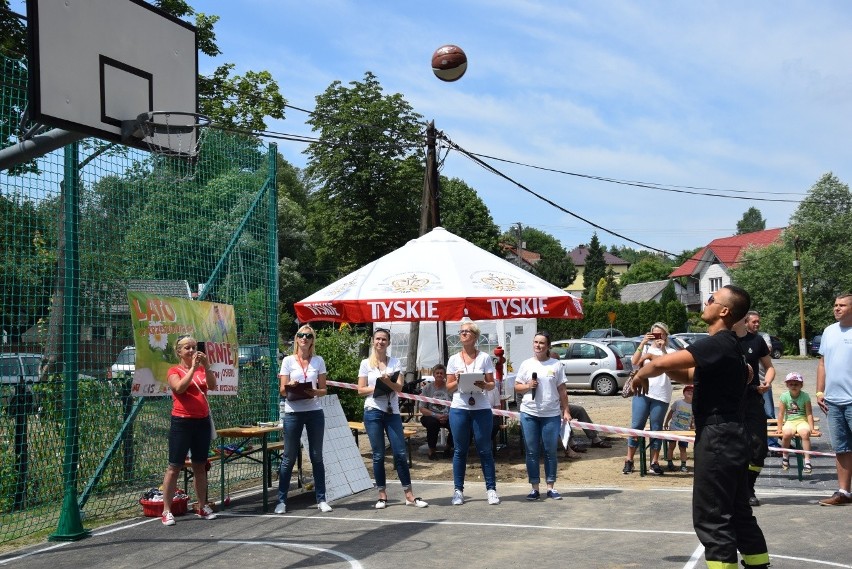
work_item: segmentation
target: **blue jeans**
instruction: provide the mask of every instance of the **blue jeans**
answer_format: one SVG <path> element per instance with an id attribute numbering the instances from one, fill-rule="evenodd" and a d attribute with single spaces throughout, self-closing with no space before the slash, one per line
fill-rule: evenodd
<path id="1" fill-rule="evenodd" d="M 491 409 L 470 410 L 451 408 L 449 414 L 449 422 L 455 445 L 453 459 L 454 488 L 463 491 L 467 458 L 472 430 L 487 490 L 496 490 L 496 479 L 495 464 L 491 442 L 491 435 L 493 423 Z"/>
<path id="2" fill-rule="evenodd" d="M 631 428 L 638 430 L 644 429 L 646 422 L 650 419 L 650 424 L 651 430 L 657 431 L 662 429 L 666 414 L 669 404 L 663 401 L 657 400 L 643 395 L 633 397 L 632 408 Z M 662 439 L 650 439 L 650 448 L 653 450 L 659 450 L 662 446 Z M 632 437 L 627 440 L 628 447 L 636 447 L 639 445 L 638 439 Z"/>
<path id="3" fill-rule="evenodd" d="M 770 385 L 768 390 L 763 394 L 764 402 L 764 410 L 768 419 L 772 418 L 772 419 L 776 418 L 776 412 L 772 390 L 772 386 Z M 768 437 L 767 441 L 769 446 L 780 446 L 777 438 L 773 437 Z"/>
<path id="4" fill-rule="evenodd" d="M 312 467 L 316 499 L 317 503 L 326 501 L 326 484 L 323 457 L 324 415 L 322 410 L 288 413 L 283 414 L 284 446 L 284 453 L 279 470 L 279 479 L 278 500 L 281 504 L 286 502 L 293 468 L 297 460 L 300 449 L 300 440 L 303 427 L 307 429 L 309 448 L 309 456 Z"/>
<path id="5" fill-rule="evenodd" d="M 520 421 L 523 433 L 526 450 L 526 466 L 530 484 L 540 484 L 539 449 L 543 444 L 544 456 L 545 478 L 546 483 L 551 484 L 555 482 L 557 470 L 557 456 L 559 436 L 561 428 L 561 416 L 543 417 L 538 417 L 521 412 Z"/>
<path id="6" fill-rule="evenodd" d="M 384 490 L 386 485 L 385 456 L 385 433 L 390 443 L 398 476 L 404 490 L 410 489 L 411 482 L 401 418 L 399 414 L 389 413 L 373 408 L 365 408 L 363 418 L 365 428 L 372 450 L 373 473 L 377 489 Z"/>
<path id="7" fill-rule="evenodd" d="M 830 440 L 835 453 L 845 453 L 852 452 L 852 405 L 841 406 L 826 402 L 828 406 L 827 421 L 829 429 Z"/>

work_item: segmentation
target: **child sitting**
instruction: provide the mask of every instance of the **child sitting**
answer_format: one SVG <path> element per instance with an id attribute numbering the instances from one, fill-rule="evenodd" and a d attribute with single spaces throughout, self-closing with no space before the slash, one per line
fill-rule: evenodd
<path id="1" fill-rule="evenodd" d="M 694 385 L 686 385 L 683 389 L 683 399 L 675 401 L 670 408 L 664 422 L 664 429 L 680 431 L 694 429 L 692 404 L 692 400 L 694 389 Z M 680 471 L 685 472 L 689 471 L 686 465 L 688 443 L 685 441 L 677 441 L 680 455 L 681 462 Z M 668 441 L 668 470 L 672 472 L 676 470 L 673 460 L 673 456 L 675 441 Z"/>
<path id="2" fill-rule="evenodd" d="M 814 420 L 811 401 L 809 396 L 806 392 L 802 391 L 803 379 L 802 375 L 797 372 L 791 372 L 784 378 L 789 392 L 781 394 L 780 399 L 777 434 L 782 436 L 782 448 L 790 448 L 792 437 L 798 434 L 801 438 L 803 451 L 811 451 L 810 434 L 814 429 Z M 807 474 L 813 472 L 809 453 L 806 452 L 803 472 Z M 789 460 L 786 452 L 782 454 L 782 469 L 787 470 L 789 466 Z"/>

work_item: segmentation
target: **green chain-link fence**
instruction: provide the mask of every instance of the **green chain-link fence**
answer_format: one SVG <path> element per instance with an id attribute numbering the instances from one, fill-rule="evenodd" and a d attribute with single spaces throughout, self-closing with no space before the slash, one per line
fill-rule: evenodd
<path id="1" fill-rule="evenodd" d="M 276 148 L 262 146 L 257 140 L 210 128 L 194 165 L 89 138 L 0 175 L 0 419 L 0 544 L 42 531 L 62 540 L 77 516 L 87 527 L 97 520 L 142 512 L 137 500 L 145 489 L 161 485 L 166 459 L 171 398 L 131 398 L 128 365 L 114 365 L 123 349 L 132 344 L 127 292 L 131 288 L 225 303 L 234 305 L 240 345 L 247 349 L 240 367 L 239 395 L 212 397 L 211 405 L 218 427 L 277 419 Z M 3 68 L 0 107 L 0 140 L 13 142 L 20 130 L 19 117 L 26 104 L 26 72 L 23 62 L 0 58 Z M 227 468 L 228 487 L 261 479 L 261 465 L 234 463 Z M 210 470 L 211 496 L 218 496 L 219 468 Z"/>

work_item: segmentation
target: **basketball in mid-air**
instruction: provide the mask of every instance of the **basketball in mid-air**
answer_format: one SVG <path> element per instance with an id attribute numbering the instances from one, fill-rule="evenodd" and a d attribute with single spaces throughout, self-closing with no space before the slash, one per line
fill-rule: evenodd
<path id="1" fill-rule="evenodd" d="M 432 56 L 432 68 L 435 76 L 444 81 L 451 82 L 460 79 L 466 71 L 467 67 L 467 57 L 464 51 L 460 47 L 453 45 L 444 45 L 436 50 Z"/>

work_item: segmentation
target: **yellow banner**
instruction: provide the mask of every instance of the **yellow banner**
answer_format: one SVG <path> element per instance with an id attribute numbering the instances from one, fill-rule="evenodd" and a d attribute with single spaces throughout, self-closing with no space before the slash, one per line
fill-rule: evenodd
<path id="1" fill-rule="evenodd" d="M 166 380 L 168 370 L 179 363 L 174 347 L 179 337 L 189 335 L 202 342 L 211 368 L 217 379 L 217 389 L 207 394 L 237 395 L 238 389 L 238 347 L 235 317 L 233 306 L 225 304 L 190 300 L 185 298 L 167 297 L 140 292 L 128 291 L 128 295 L 136 352 L 136 366 L 132 388 L 132 396 L 165 396 L 171 394 Z"/>

